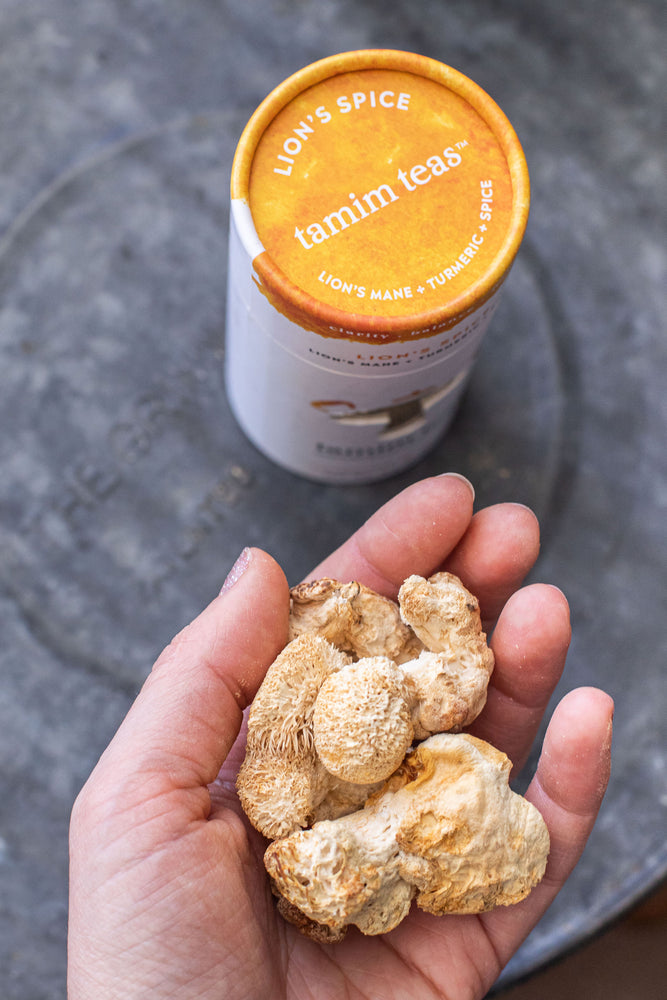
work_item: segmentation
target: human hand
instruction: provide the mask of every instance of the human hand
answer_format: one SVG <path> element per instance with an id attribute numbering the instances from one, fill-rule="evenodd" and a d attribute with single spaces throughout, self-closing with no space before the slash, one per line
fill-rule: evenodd
<path id="1" fill-rule="evenodd" d="M 515 950 L 539 919 L 574 867 L 593 825 L 608 780 L 613 706 L 607 694 L 592 688 L 569 692 L 553 714 L 528 796 L 550 827 L 551 850 L 545 878 L 522 903 L 476 915 L 434 917 L 415 908 L 393 932 L 376 938 L 351 932 L 341 944 L 323 946 L 303 936 L 277 914 L 261 859 L 267 842 L 246 823 L 233 786 L 243 754 L 242 718 L 269 665 L 288 639 L 288 584 L 278 565 L 265 553 L 254 548 L 243 552 L 220 594 L 163 652 L 129 713 L 77 799 L 71 825 L 69 1000 L 177 1000 L 308 1000 L 394 998 L 457 1000 L 483 997 Z M 565 660 L 570 634 L 568 603 L 558 589 L 540 583 L 518 589 L 539 553 L 538 527 L 534 515 L 521 505 L 501 504 L 472 514 L 473 493 L 458 476 L 443 476 L 418 482 L 390 501 L 310 575 L 359 580 L 379 592 L 395 598 L 401 581 L 411 573 L 428 576 L 442 568 L 454 572 L 479 599 L 496 661 L 486 707 L 469 731 L 505 751 L 518 771 L 524 763 Z"/>

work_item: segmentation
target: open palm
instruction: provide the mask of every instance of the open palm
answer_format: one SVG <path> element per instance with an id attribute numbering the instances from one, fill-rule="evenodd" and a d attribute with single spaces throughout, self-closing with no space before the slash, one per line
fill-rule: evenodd
<path id="1" fill-rule="evenodd" d="M 551 852 L 545 880 L 521 903 L 475 916 L 434 917 L 415 908 L 394 932 L 367 938 L 353 929 L 342 943 L 322 946 L 303 936 L 277 914 L 261 859 L 266 843 L 244 819 L 233 786 L 244 750 L 243 713 L 287 635 L 288 585 L 278 565 L 261 550 L 245 551 L 220 596 L 163 652 L 130 712 L 77 800 L 72 816 L 69 966 L 69 1000 L 156 998 L 246 1000 L 354 998 L 470 1000 L 483 997 L 509 958 L 545 910 L 575 864 L 595 820 L 609 773 L 612 705 L 608 696 L 592 688 L 569 693 L 554 712 L 528 796 L 543 814 L 551 834 Z M 442 476 L 413 485 L 383 507 L 311 575 L 355 579 L 392 598 L 408 574 L 430 575 L 443 567 L 457 574 L 479 598 L 496 661 L 486 707 L 470 731 L 507 753 L 518 771 L 524 763 L 564 664 L 570 636 L 568 604 L 557 588 L 539 584 L 520 588 L 539 551 L 538 529 L 534 516 L 521 505 L 503 504 L 472 514 L 473 494 L 457 476 Z"/>

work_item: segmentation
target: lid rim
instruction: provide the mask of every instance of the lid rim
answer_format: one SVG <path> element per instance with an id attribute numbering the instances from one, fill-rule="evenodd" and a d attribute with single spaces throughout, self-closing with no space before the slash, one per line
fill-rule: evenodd
<path id="1" fill-rule="evenodd" d="M 498 251 L 481 277 L 453 300 L 430 310 L 408 315 L 392 316 L 349 312 L 323 302 L 296 285 L 274 261 L 267 249 L 253 259 L 262 278 L 286 306 L 294 305 L 304 317 L 313 312 L 319 317 L 318 332 L 322 332 L 321 320 L 326 317 L 330 327 L 347 331 L 343 335 L 388 333 L 390 339 L 429 327 L 444 329 L 485 302 L 502 283 L 512 265 L 527 226 L 530 197 L 530 183 L 524 154 L 515 130 L 501 108 L 479 85 L 458 70 L 423 55 L 391 49 L 362 49 L 337 54 L 312 63 L 288 77 L 267 96 L 252 115 L 241 135 L 234 158 L 231 175 L 231 196 L 233 201 L 245 203 L 250 213 L 249 193 L 251 169 L 256 148 L 265 130 L 278 113 L 303 91 L 323 80 L 352 70 L 377 69 L 392 69 L 420 75 L 446 86 L 469 103 L 493 132 L 506 159 L 512 187 L 512 210 L 506 235 Z"/>

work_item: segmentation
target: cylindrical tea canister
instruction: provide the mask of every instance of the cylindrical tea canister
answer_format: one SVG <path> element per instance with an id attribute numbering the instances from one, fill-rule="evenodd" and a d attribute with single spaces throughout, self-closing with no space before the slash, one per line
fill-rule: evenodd
<path id="1" fill-rule="evenodd" d="M 390 50 L 363 50 L 326 58 L 303 69 L 276 88 L 254 113 L 241 137 L 232 168 L 225 385 L 232 410 L 250 440 L 271 459 L 298 474 L 329 483 L 369 482 L 395 473 L 427 453 L 451 421 L 506 276 L 520 244 L 528 216 L 529 184 L 524 156 L 513 128 L 493 100 L 464 74 L 424 56 Z"/>

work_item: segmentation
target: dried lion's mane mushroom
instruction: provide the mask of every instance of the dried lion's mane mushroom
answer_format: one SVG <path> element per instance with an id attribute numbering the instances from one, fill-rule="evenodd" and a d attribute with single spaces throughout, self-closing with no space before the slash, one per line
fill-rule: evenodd
<path id="1" fill-rule="evenodd" d="M 413 898 L 419 907 L 433 914 L 475 913 L 522 900 L 544 874 L 549 845 L 547 829 L 538 810 L 508 787 L 510 760 L 488 744 L 468 734 L 438 734 L 424 741 L 405 761 L 380 792 L 370 798 L 364 808 L 333 821 L 320 821 L 310 829 L 273 842 L 266 851 L 265 866 L 273 881 L 274 891 L 291 905 L 282 912 L 290 919 L 296 910 L 307 919 L 304 930 L 314 929 L 312 924 L 327 927 L 329 940 L 340 940 L 351 923 L 370 936 L 390 931 L 408 914 Z"/>
<path id="2" fill-rule="evenodd" d="M 326 579 L 300 585 L 291 591 L 290 640 L 269 669 L 249 714 L 246 755 L 236 783 L 240 800 L 252 824 L 274 843 L 264 857 L 283 915 L 313 938 L 338 941 L 351 923 L 370 935 L 392 929 L 407 913 L 413 900 L 432 913 L 471 912 L 517 901 L 542 877 L 548 851 L 548 834 L 538 811 L 508 788 L 509 760 L 494 748 L 461 732 L 483 709 L 494 660 L 482 630 L 478 601 L 453 574 L 439 573 L 427 580 L 413 575 L 401 586 L 398 605 L 361 585 Z"/>

